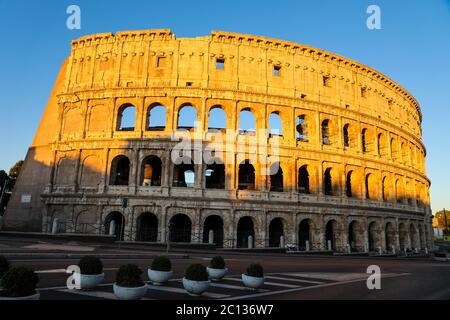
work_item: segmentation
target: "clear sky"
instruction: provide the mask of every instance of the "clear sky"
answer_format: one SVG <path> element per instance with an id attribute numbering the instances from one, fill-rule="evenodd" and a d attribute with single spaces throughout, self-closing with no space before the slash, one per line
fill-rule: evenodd
<path id="1" fill-rule="evenodd" d="M 314 46 L 337 53 L 370 66 L 389 76 L 410 91 L 421 104 L 424 120 L 423 124 L 424 140 L 428 152 L 427 161 L 427 172 L 432 182 L 431 195 L 433 209 L 450 208 L 450 168 L 450 0 L 414 1 L 344 0 L 314 1 L 292 0 L 226 0 L 222 1 L 200 0 L 139 1 L 71 0 L 0 0 L 0 169 L 8 170 L 16 161 L 25 157 L 26 151 L 33 138 L 58 72 L 65 58 L 70 52 L 70 40 L 92 33 L 139 29 L 170 28 L 179 37 L 207 35 L 213 30 L 231 31 L 272 37 Z M 81 30 L 70 30 L 66 28 L 67 6 L 75 4 L 81 8 Z M 366 27 L 367 7 L 373 3 L 381 8 L 381 30 L 370 30 Z"/>

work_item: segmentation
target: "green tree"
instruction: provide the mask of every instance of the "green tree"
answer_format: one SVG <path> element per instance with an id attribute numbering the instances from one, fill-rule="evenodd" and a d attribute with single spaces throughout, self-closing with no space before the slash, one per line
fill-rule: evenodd
<path id="1" fill-rule="evenodd" d="M 10 177 L 15 179 L 19 176 L 22 166 L 24 162 L 23 160 L 19 160 L 21 161 L 17 161 L 11 169 L 10 168 L 9 175 Z"/>
<path id="2" fill-rule="evenodd" d="M 450 212 L 449 210 L 445 210 L 445 216 L 444 214 L 444 210 L 440 210 L 442 211 L 438 211 L 435 215 L 434 214 L 437 227 L 443 228 L 445 232 L 448 232 L 450 228 Z"/>

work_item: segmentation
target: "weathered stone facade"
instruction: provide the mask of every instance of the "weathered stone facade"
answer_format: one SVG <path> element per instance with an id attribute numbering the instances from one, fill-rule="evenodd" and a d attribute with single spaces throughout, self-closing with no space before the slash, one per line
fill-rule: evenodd
<path id="1" fill-rule="evenodd" d="M 208 242 L 210 230 L 214 230 L 214 242 L 226 247 L 247 246 L 248 234 L 254 237 L 254 246 L 260 247 L 296 244 L 301 248 L 323 250 L 329 246 L 338 251 L 348 250 L 348 244 L 353 251 L 384 250 L 431 247 L 431 215 L 429 199 L 429 182 L 425 172 L 425 149 L 421 137 L 421 110 L 411 94 L 387 77 L 368 67 L 332 53 L 299 44 L 255 36 L 213 31 L 210 36 L 177 39 L 169 30 L 146 30 L 87 36 L 72 42 L 72 51 L 62 68 L 34 141 L 31 145 L 4 220 L 5 228 L 50 231 L 56 218 L 59 232 L 99 233 L 123 233 L 126 240 L 166 241 L 168 225 L 172 222 L 172 241 Z M 170 156 L 176 142 L 170 136 L 180 128 L 180 110 L 187 106 L 196 110 L 198 135 L 190 133 L 195 139 L 208 139 L 210 111 L 219 108 L 227 114 L 224 129 L 240 130 L 240 112 L 249 110 L 255 118 L 255 133 L 241 131 L 238 135 L 226 137 L 222 153 L 233 161 L 224 163 L 222 182 L 218 177 L 211 185 L 205 173 L 209 164 L 195 164 L 181 169 L 172 163 Z M 282 181 L 260 174 L 266 167 L 261 164 L 255 165 L 252 178 L 244 177 L 246 183 L 240 181 L 241 166 L 251 148 L 239 149 L 237 141 L 253 135 L 269 145 L 279 145 L 279 163 L 282 170 Z M 269 129 L 270 115 L 276 115 L 282 122 L 282 133 L 263 136 L 259 129 Z M 151 126 L 151 113 L 154 106 L 164 107 L 166 121 L 162 126 Z M 122 127 L 124 111 L 131 108 L 136 112 L 133 127 Z M 194 173 L 193 186 L 182 180 L 189 170 Z"/>

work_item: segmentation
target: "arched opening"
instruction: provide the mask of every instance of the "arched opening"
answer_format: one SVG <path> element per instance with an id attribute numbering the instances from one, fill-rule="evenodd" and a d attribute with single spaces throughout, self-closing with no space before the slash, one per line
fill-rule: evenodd
<path id="1" fill-rule="evenodd" d="M 269 226 L 269 247 L 280 247 L 281 243 L 280 238 L 282 236 L 284 236 L 283 222 L 281 218 L 276 218 L 271 221 L 271 222 Z"/>
<path id="2" fill-rule="evenodd" d="M 113 235 L 115 236 L 117 240 L 123 240 L 124 236 L 124 229 L 125 219 L 121 212 L 110 212 L 105 219 L 104 226 L 105 234 L 108 235 Z"/>
<path id="3" fill-rule="evenodd" d="M 250 162 L 249 160 L 245 160 L 239 165 L 238 180 L 238 189 L 241 190 L 255 190 L 255 170 L 253 166 Z"/>
<path id="4" fill-rule="evenodd" d="M 331 250 L 334 251 L 336 250 L 336 230 L 337 222 L 334 220 L 329 220 L 326 225 L 325 236 L 325 245 L 327 250 L 330 249 L 330 245 L 331 246 Z"/>
<path id="5" fill-rule="evenodd" d="M 226 127 L 226 112 L 220 107 L 222 106 L 215 106 L 210 109 L 208 117 L 208 130 L 218 130 L 225 129 Z"/>
<path id="6" fill-rule="evenodd" d="M 162 164 L 161 160 L 156 156 L 150 156 L 145 158 L 142 164 L 142 168 L 141 185 L 144 186 L 161 186 Z"/>
<path id="7" fill-rule="evenodd" d="M 209 243 L 209 234 L 211 230 L 213 233 L 213 240 L 214 244 L 218 247 L 223 247 L 223 239 L 224 235 L 223 228 L 223 221 L 221 217 L 217 215 L 211 215 L 213 216 L 208 216 L 205 220 L 203 228 L 203 243 Z"/>
<path id="8" fill-rule="evenodd" d="M 333 195 L 332 184 L 331 168 L 327 168 L 325 171 L 324 176 L 324 194 L 329 196 Z"/>
<path id="9" fill-rule="evenodd" d="M 298 232 L 298 247 L 300 251 L 305 251 L 307 248 L 307 240 L 309 244 L 309 249 L 311 249 L 311 240 L 310 227 L 311 223 L 309 219 L 305 219 L 300 222 Z"/>
<path id="10" fill-rule="evenodd" d="M 403 250 L 408 249 L 408 232 L 405 224 L 403 223 L 402 222 L 399 226 L 399 239 L 400 249 Z"/>
<path id="11" fill-rule="evenodd" d="M 248 237 L 251 235 L 253 239 L 252 247 L 254 247 L 255 237 L 253 221 L 251 217 L 246 216 L 239 219 L 237 229 L 237 247 L 240 248 L 248 248 L 249 243 L 248 242 Z"/>
<path id="12" fill-rule="evenodd" d="M 120 107 L 119 110 L 117 118 L 117 130 L 122 131 L 134 131 L 135 127 L 136 112 L 136 108 L 133 105 L 129 104 L 125 104 Z"/>
<path id="13" fill-rule="evenodd" d="M 389 222 L 386 224 L 385 231 L 385 236 L 386 250 L 391 251 L 393 251 L 396 245 L 396 234 L 394 226 L 391 222 Z"/>
<path id="14" fill-rule="evenodd" d="M 348 229 L 348 243 L 352 252 L 356 252 L 362 249 L 363 247 L 363 235 L 361 229 L 360 223 L 357 221 L 353 221 L 349 224 Z"/>
<path id="15" fill-rule="evenodd" d="M 380 156 L 384 156 L 386 153 L 386 141 L 385 136 L 381 133 L 379 133 L 377 137 L 377 141 L 378 155 Z"/>
<path id="16" fill-rule="evenodd" d="M 129 184 L 130 162 L 128 158 L 125 156 L 121 155 L 114 158 L 111 164 L 110 177 L 110 185 L 123 186 L 124 186 Z"/>
<path id="17" fill-rule="evenodd" d="M 156 104 L 149 107 L 148 113 L 147 124 L 147 130 L 150 131 L 164 131 L 166 126 L 166 109 L 164 106 Z"/>
<path id="18" fill-rule="evenodd" d="M 424 235 L 424 230 L 422 226 L 423 225 L 419 225 L 418 227 L 419 233 L 419 248 L 421 249 L 425 247 L 426 247 Z"/>
<path id="19" fill-rule="evenodd" d="M 410 238 L 411 248 L 415 249 L 416 248 L 420 248 L 420 242 L 417 230 L 414 224 L 410 224 L 409 232 Z"/>
<path id="20" fill-rule="evenodd" d="M 158 219 L 155 214 L 151 213 L 142 213 L 137 220 L 137 238 L 136 236 L 137 241 L 156 242 L 158 237 Z"/>
<path id="21" fill-rule="evenodd" d="M 278 162 L 273 164 L 272 163 L 270 170 L 271 175 L 270 176 L 270 191 L 273 192 L 283 192 L 283 171 L 279 163 Z"/>
<path id="22" fill-rule="evenodd" d="M 362 145 L 362 152 L 365 153 L 367 152 L 367 146 L 366 142 L 367 134 L 367 129 L 364 128 L 362 131 L 361 139 Z"/>
<path id="23" fill-rule="evenodd" d="M 192 226 L 191 219 L 187 215 L 183 214 L 176 214 L 171 218 L 169 222 L 170 236 L 169 238 L 171 242 L 176 242 L 191 243 L 191 230 Z"/>
<path id="24" fill-rule="evenodd" d="M 244 109 L 240 112 L 239 119 L 239 133 L 242 134 L 246 134 L 250 133 L 254 135 L 256 126 L 256 121 L 254 116 L 252 112 L 248 109 Z"/>
<path id="25" fill-rule="evenodd" d="M 346 124 L 343 128 L 343 137 L 344 147 L 350 147 L 349 129 L 349 124 Z"/>
<path id="26" fill-rule="evenodd" d="M 387 202 L 388 201 L 387 184 L 387 177 L 384 177 L 382 180 L 382 198 L 384 202 Z"/>
<path id="27" fill-rule="evenodd" d="M 396 199 L 397 203 L 402 203 L 403 201 L 403 197 L 402 199 L 403 193 L 403 191 L 400 180 L 396 180 L 395 187 L 396 195 Z"/>
<path id="28" fill-rule="evenodd" d="M 191 159 L 185 159 L 184 158 L 183 163 L 174 165 L 173 182 L 173 187 L 193 188 L 195 184 L 195 167 Z"/>
<path id="29" fill-rule="evenodd" d="M 346 193 L 347 197 L 353 197 L 352 184 L 352 179 L 353 171 L 349 171 L 346 176 Z"/>
<path id="30" fill-rule="evenodd" d="M 197 119 L 197 112 L 196 110 L 193 106 L 188 104 L 181 107 L 178 114 L 178 119 L 177 128 L 180 129 L 185 129 L 189 130 L 194 128 L 196 127 Z"/>
<path id="31" fill-rule="evenodd" d="M 282 120 L 278 113 L 274 112 L 270 114 L 269 119 L 269 135 L 272 136 L 281 136 L 283 135 L 282 124 Z"/>
<path id="32" fill-rule="evenodd" d="M 305 142 L 308 141 L 308 129 L 305 115 L 301 115 L 297 117 L 296 122 L 296 137 L 297 141 L 301 141 Z"/>
<path id="33" fill-rule="evenodd" d="M 220 159 L 215 158 L 214 160 L 213 158 L 213 163 L 207 165 L 205 172 L 206 188 L 209 189 L 225 189 L 225 167 L 223 163 L 222 164 Z"/>
<path id="34" fill-rule="evenodd" d="M 298 192 L 301 193 L 309 194 L 310 192 L 310 185 L 308 169 L 306 165 L 300 167 L 298 174 Z"/>
<path id="35" fill-rule="evenodd" d="M 330 122 L 327 118 L 327 120 L 322 121 L 321 127 L 322 139 L 322 144 L 326 145 L 330 145 L 331 144 L 330 129 Z"/>
<path id="36" fill-rule="evenodd" d="M 371 199 L 372 194 L 371 196 L 370 183 L 370 174 L 367 174 L 365 178 L 365 183 L 366 199 Z"/>
<path id="37" fill-rule="evenodd" d="M 371 222 L 369 225 L 368 234 L 369 240 L 368 238 L 369 244 L 369 251 L 377 251 L 379 247 L 381 247 L 380 235 L 380 231 L 376 222 Z"/>

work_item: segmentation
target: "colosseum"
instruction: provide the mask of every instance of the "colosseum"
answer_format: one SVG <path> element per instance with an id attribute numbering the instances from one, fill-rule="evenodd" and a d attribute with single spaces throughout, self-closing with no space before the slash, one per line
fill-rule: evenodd
<path id="1" fill-rule="evenodd" d="M 374 69 L 330 52 L 300 44 L 252 35 L 215 31 L 208 36 L 177 39 L 169 29 L 96 34 L 83 37 L 72 42 L 70 55 L 62 66 L 38 130 L 26 156 L 25 163 L 3 220 L 3 228 L 8 230 L 109 235 L 125 241 L 198 243 L 207 243 L 226 248 L 273 248 L 294 245 L 299 250 L 349 252 L 398 252 L 402 250 L 424 250 L 432 248 L 431 215 L 429 196 L 430 182 L 425 173 L 425 151 L 421 130 L 422 116 L 419 104 L 407 90 Z M 193 142 L 179 149 L 180 141 Z"/>

